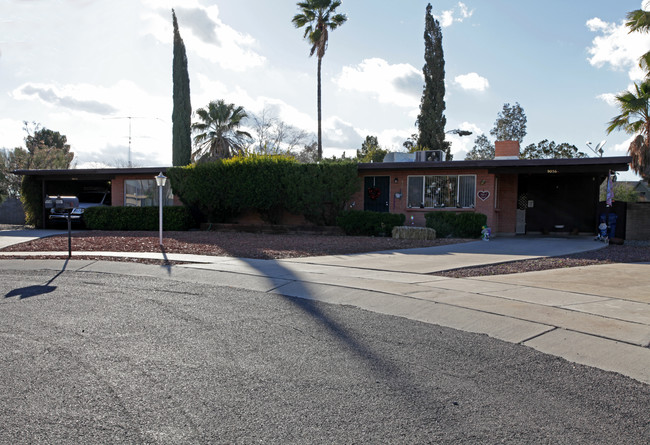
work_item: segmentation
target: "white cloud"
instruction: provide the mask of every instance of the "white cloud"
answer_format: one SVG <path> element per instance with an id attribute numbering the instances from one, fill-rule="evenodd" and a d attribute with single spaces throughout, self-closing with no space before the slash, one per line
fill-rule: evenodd
<path id="1" fill-rule="evenodd" d="M 616 98 L 616 94 L 610 93 L 604 93 L 599 95 L 596 97 L 611 106 L 615 106 L 617 105 Z"/>
<path id="2" fill-rule="evenodd" d="M 459 2 L 456 8 L 450 10 L 446 10 L 442 12 L 441 16 L 435 18 L 439 20 L 441 27 L 445 28 L 451 26 L 455 22 L 459 23 L 472 16 L 475 10 L 470 10 L 463 2 Z"/>
<path id="3" fill-rule="evenodd" d="M 243 71 L 261 66 L 266 62 L 266 58 L 256 51 L 258 43 L 251 35 L 240 32 L 222 22 L 219 16 L 218 6 L 203 7 L 197 3 L 185 3 L 182 8 L 175 9 L 179 27 L 179 31 L 184 42 L 187 53 L 206 59 L 213 63 L 217 63 L 223 68 L 235 71 Z M 150 34 L 163 43 L 171 44 L 173 39 L 173 29 L 171 15 L 171 8 L 162 8 L 159 2 L 148 2 L 151 12 L 144 14 L 150 25 L 145 32 Z"/>
<path id="4" fill-rule="evenodd" d="M 339 88 L 369 94 L 374 97 L 380 102 L 405 107 L 417 107 L 423 84 L 423 78 L 421 72 L 410 64 L 391 64 L 380 58 L 364 59 L 358 66 L 344 66 L 339 76 L 334 79 Z"/>
<path id="5" fill-rule="evenodd" d="M 467 74 L 456 76 L 453 81 L 465 90 L 485 91 L 489 87 L 489 83 L 487 79 L 481 76 L 474 72 Z"/>
<path id="6" fill-rule="evenodd" d="M 638 67 L 638 62 L 641 55 L 648 51 L 650 47 L 650 34 L 638 32 L 629 33 L 623 21 L 619 24 L 606 22 L 598 18 L 592 18 L 585 23 L 589 30 L 600 34 L 593 39 L 592 44 L 587 50 L 591 56 L 588 60 L 592 66 L 600 67 L 607 65 L 616 70 L 627 70 L 631 80 L 639 80 L 643 78 L 643 73 Z"/>

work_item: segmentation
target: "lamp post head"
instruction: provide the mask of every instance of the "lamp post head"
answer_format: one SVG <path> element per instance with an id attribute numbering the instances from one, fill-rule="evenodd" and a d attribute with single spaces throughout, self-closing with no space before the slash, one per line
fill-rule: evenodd
<path id="1" fill-rule="evenodd" d="M 158 188 L 159 187 L 164 187 L 166 183 L 167 177 L 162 174 L 164 173 L 161 172 L 155 177 Z"/>
<path id="2" fill-rule="evenodd" d="M 455 134 L 462 137 L 463 136 L 468 136 L 472 134 L 472 132 L 470 131 L 457 129 L 453 129 L 446 132 L 446 134 Z"/>

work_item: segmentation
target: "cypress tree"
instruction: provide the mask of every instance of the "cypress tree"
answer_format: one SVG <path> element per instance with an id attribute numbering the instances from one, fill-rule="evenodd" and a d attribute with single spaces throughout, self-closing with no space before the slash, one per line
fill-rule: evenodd
<path id="1" fill-rule="evenodd" d="M 172 9 L 174 35 L 173 54 L 173 101 L 172 124 L 173 137 L 172 144 L 172 160 L 174 166 L 184 166 L 190 164 L 192 147 L 191 142 L 191 116 L 190 87 L 185 46 L 179 32 L 177 20 L 174 10 Z"/>
<path id="2" fill-rule="evenodd" d="M 441 28 L 438 21 L 431 14 L 432 7 L 429 3 L 426 9 L 424 38 L 425 44 L 425 63 L 423 70 L 425 83 L 420 106 L 420 112 L 416 122 L 419 130 L 418 145 L 428 150 L 444 150 L 447 155 L 447 160 L 451 159 L 449 142 L 445 141 L 445 129 L 446 119 L 444 115 L 445 106 L 444 59 Z"/>

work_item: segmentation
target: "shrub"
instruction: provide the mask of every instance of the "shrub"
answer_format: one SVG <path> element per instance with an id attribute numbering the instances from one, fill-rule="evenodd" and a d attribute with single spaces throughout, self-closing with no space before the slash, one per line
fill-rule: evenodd
<path id="1" fill-rule="evenodd" d="M 393 227 L 404 225 L 405 218 L 405 214 L 396 214 L 377 212 L 352 210 L 343 212 L 337 219 L 337 223 L 344 231 L 346 235 L 377 236 L 391 236 Z"/>
<path id="2" fill-rule="evenodd" d="M 487 216 L 483 214 L 474 212 L 470 213 L 466 212 L 457 213 L 453 212 L 430 212 L 425 214 L 426 227 L 435 229 L 437 237 L 442 238 L 447 237 L 470 238 L 480 238 L 482 227 L 487 224 Z"/>
<path id="3" fill-rule="evenodd" d="M 454 235 L 460 238 L 480 238 L 482 227 L 487 224 L 487 216 L 481 213 L 465 213 L 467 212 L 457 214 L 454 232 Z"/>
<path id="4" fill-rule="evenodd" d="M 87 228 L 95 230 L 159 230 L 159 207 L 120 207 L 100 206 L 86 209 L 83 218 L 85 224 Z M 169 231 L 183 231 L 192 228 L 195 224 L 190 212 L 186 207 L 172 206 L 167 206 L 163 208 L 163 229 Z"/>
<path id="5" fill-rule="evenodd" d="M 456 214 L 454 212 L 440 211 L 438 212 L 429 212 L 425 214 L 426 227 L 434 229 L 438 238 L 442 238 L 451 237 L 454 231 L 454 227 L 456 218 Z"/>
<path id="6" fill-rule="evenodd" d="M 284 210 L 294 214 L 304 215 L 307 220 L 322 225 L 334 225 L 337 217 L 358 187 L 357 167 L 355 163 L 322 164 L 298 164 L 291 158 L 280 156 L 248 156 L 202 163 L 185 167 L 175 167 L 167 170 L 173 191 L 185 205 L 198 210 L 208 222 L 225 222 L 246 209 L 255 209 L 266 222 L 277 224 Z"/>

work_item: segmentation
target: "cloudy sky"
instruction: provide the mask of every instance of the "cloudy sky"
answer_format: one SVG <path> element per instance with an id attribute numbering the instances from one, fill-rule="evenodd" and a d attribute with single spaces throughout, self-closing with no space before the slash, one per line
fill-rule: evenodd
<path id="1" fill-rule="evenodd" d="M 309 46 L 290 22 L 297 9 L 294 0 L 57 0 L 0 0 L 0 149 L 24 145 L 23 121 L 35 122 L 66 135 L 79 167 L 125 165 L 131 133 L 132 161 L 137 166 L 171 165 L 172 57 L 172 31 L 171 8 L 175 8 L 187 51 L 193 108 L 203 107 L 211 100 L 224 99 L 257 114 L 266 107 L 286 123 L 316 133 L 316 58 L 309 58 Z M 606 134 L 606 123 L 618 113 L 611 98 L 643 76 L 637 67 L 638 56 L 650 48 L 650 35 L 628 34 L 623 24 L 626 12 L 642 7 L 642 0 L 558 0 L 532 1 L 510 0 L 437 0 L 432 9 L 442 26 L 446 73 L 447 129 L 467 129 L 475 133 L 468 137 L 450 136 L 455 160 L 463 159 L 478 134 L 488 133 L 504 103 L 520 103 L 529 119 L 525 145 L 546 139 L 573 144 L 591 155 L 584 142 L 606 140 L 605 156 L 624 155 L 630 140 L 624 133 Z M 424 18 L 427 0 L 344 0 L 338 11 L 348 14 L 348 22 L 331 34 L 329 47 L 323 62 L 323 115 L 325 156 L 355 153 L 367 135 L 376 135 L 382 147 L 398 151 L 406 138 L 414 132 L 422 88 Z"/>

